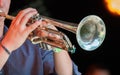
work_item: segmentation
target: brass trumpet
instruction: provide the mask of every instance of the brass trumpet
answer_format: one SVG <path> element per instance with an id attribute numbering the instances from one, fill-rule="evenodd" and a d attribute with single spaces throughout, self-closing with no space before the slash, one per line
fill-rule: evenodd
<path id="1" fill-rule="evenodd" d="M 41 43 L 41 42 L 51 46 L 55 48 L 55 47 L 58 48 L 69 51 L 69 52 L 73 53 L 75 52 L 75 48 L 72 44 L 67 36 L 63 33 L 59 31 L 49 28 L 49 25 L 55 25 L 53 26 L 58 27 L 66 30 L 76 34 L 76 38 L 78 43 L 81 48 L 87 51 L 92 51 L 96 49 L 103 43 L 106 33 L 106 28 L 104 23 L 102 19 L 99 17 L 95 15 L 89 15 L 82 19 L 80 23 L 78 25 L 73 23 L 70 23 L 54 19 L 44 16 L 37 14 L 30 18 L 30 19 L 27 25 L 28 25 L 35 22 L 36 20 L 40 20 L 46 22 L 48 26 L 44 27 L 40 27 L 40 26 L 35 29 L 28 37 L 28 39 L 30 39 L 34 45 L 35 44 Z M 0 11 L 0 16 L 6 17 L 8 19 L 13 20 L 14 18 L 14 16 L 7 15 L 3 12 Z M 43 37 L 39 35 L 39 34 L 41 30 L 48 32 L 49 34 L 49 36 L 48 36 Z M 55 37 L 50 36 L 51 35 L 55 35 Z M 56 38 L 57 37 L 60 37 L 58 38 L 56 40 Z"/>

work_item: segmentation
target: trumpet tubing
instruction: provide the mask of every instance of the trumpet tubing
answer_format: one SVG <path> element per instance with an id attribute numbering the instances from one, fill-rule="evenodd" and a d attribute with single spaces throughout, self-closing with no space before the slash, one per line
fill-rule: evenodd
<path id="1" fill-rule="evenodd" d="M 80 23 L 78 24 L 71 23 L 58 20 L 54 19 L 44 16 L 37 14 L 33 16 L 28 23 L 28 25 L 35 22 L 36 20 L 40 20 L 45 21 L 49 26 L 49 24 L 54 26 L 57 27 L 64 29 L 73 33 L 77 35 L 76 36 L 77 41 L 81 48 L 87 51 L 92 51 L 98 48 L 103 42 L 106 34 L 106 30 L 105 25 L 102 19 L 99 17 L 95 15 L 89 15 L 82 19 Z M 74 47 L 67 36 L 63 33 L 59 31 L 52 29 L 47 26 L 46 26 L 42 28 L 40 27 L 36 28 L 32 33 L 31 32 L 28 38 L 32 41 L 33 44 L 41 43 L 42 42 L 50 45 L 54 47 L 60 48 L 64 50 L 66 50 L 70 52 L 76 52 L 74 51 L 75 49 Z M 7 16 L 4 12 L 0 12 L 0 16 L 6 17 L 8 19 L 12 20 L 16 17 L 8 15 Z M 43 38 L 40 34 L 42 30 L 48 33 L 49 36 L 44 37 Z M 55 36 L 52 36 L 53 35 Z"/>

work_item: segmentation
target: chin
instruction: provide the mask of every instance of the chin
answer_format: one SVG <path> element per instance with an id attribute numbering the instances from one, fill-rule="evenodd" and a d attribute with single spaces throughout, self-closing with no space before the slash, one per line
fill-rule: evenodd
<path id="1" fill-rule="evenodd" d="M 2 22 L 6 19 L 4 17 L 0 17 L 0 22 Z"/>

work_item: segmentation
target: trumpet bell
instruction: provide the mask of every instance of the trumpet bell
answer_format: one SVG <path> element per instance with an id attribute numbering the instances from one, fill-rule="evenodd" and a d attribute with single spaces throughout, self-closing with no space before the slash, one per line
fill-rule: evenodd
<path id="1" fill-rule="evenodd" d="M 102 19 L 99 17 L 95 15 L 90 15 L 88 16 L 87 16 L 81 20 L 81 21 L 78 26 L 76 35 L 77 41 L 81 48 L 87 51 L 92 51 L 98 48 L 103 42 L 105 38 L 106 32 L 106 28 L 104 23 Z"/>

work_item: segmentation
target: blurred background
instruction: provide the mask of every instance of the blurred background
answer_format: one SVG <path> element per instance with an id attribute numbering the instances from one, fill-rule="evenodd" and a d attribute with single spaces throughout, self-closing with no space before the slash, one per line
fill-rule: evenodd
<path id="1" fill-rule="evenodd" d="M 116 12 L 110 12 L 107 7 L 108 4 L 104 1 L 106 0 L 12 0 L 11 6 L 9 14 L 15 16 L 16 16 L 19 11 L 25 8 L 32 7 L 37 9 L 40 14 L 46 16 L 57 19 L 69 22 L 71 22 L 79 24 L 79 23 L 85 16 L 92 15 L 96 15 L 102 18 L 105 23 L 106 27 L 106 35 L 105 39 L 103 43 L 99 48 L 94 51 L 89 52 L 84 50 L 79 47 L 75 37 L 76 35 L 67 31 L 60 29 L 58 30 L 62 30 L 65 34 L 67 34 L 71 41 L 76 47 L 77 49 L 75 53 L 70 55 L 72 59 L 78 67 L 80 72 L 84 73 L 86 69 L 91 63 L 100 62 L 105 63 L 105 64 L 111 71 L 112 75 L 119 75 L 119 60 L 120 54 L 119 50 L 120 34 L 120 14 Z M 9 27 L 11 21 L 10 20 L 6 20 L 6 25 Z M 113 4 L 113 6 L 117 7 L 116 4 Z M 120 2 L 116 2 L 116 3 L 120 3 Z M 118 0 L 113 0 L 116 1 Z M 120 8 L 116 8 L 118 9 Z"/>

